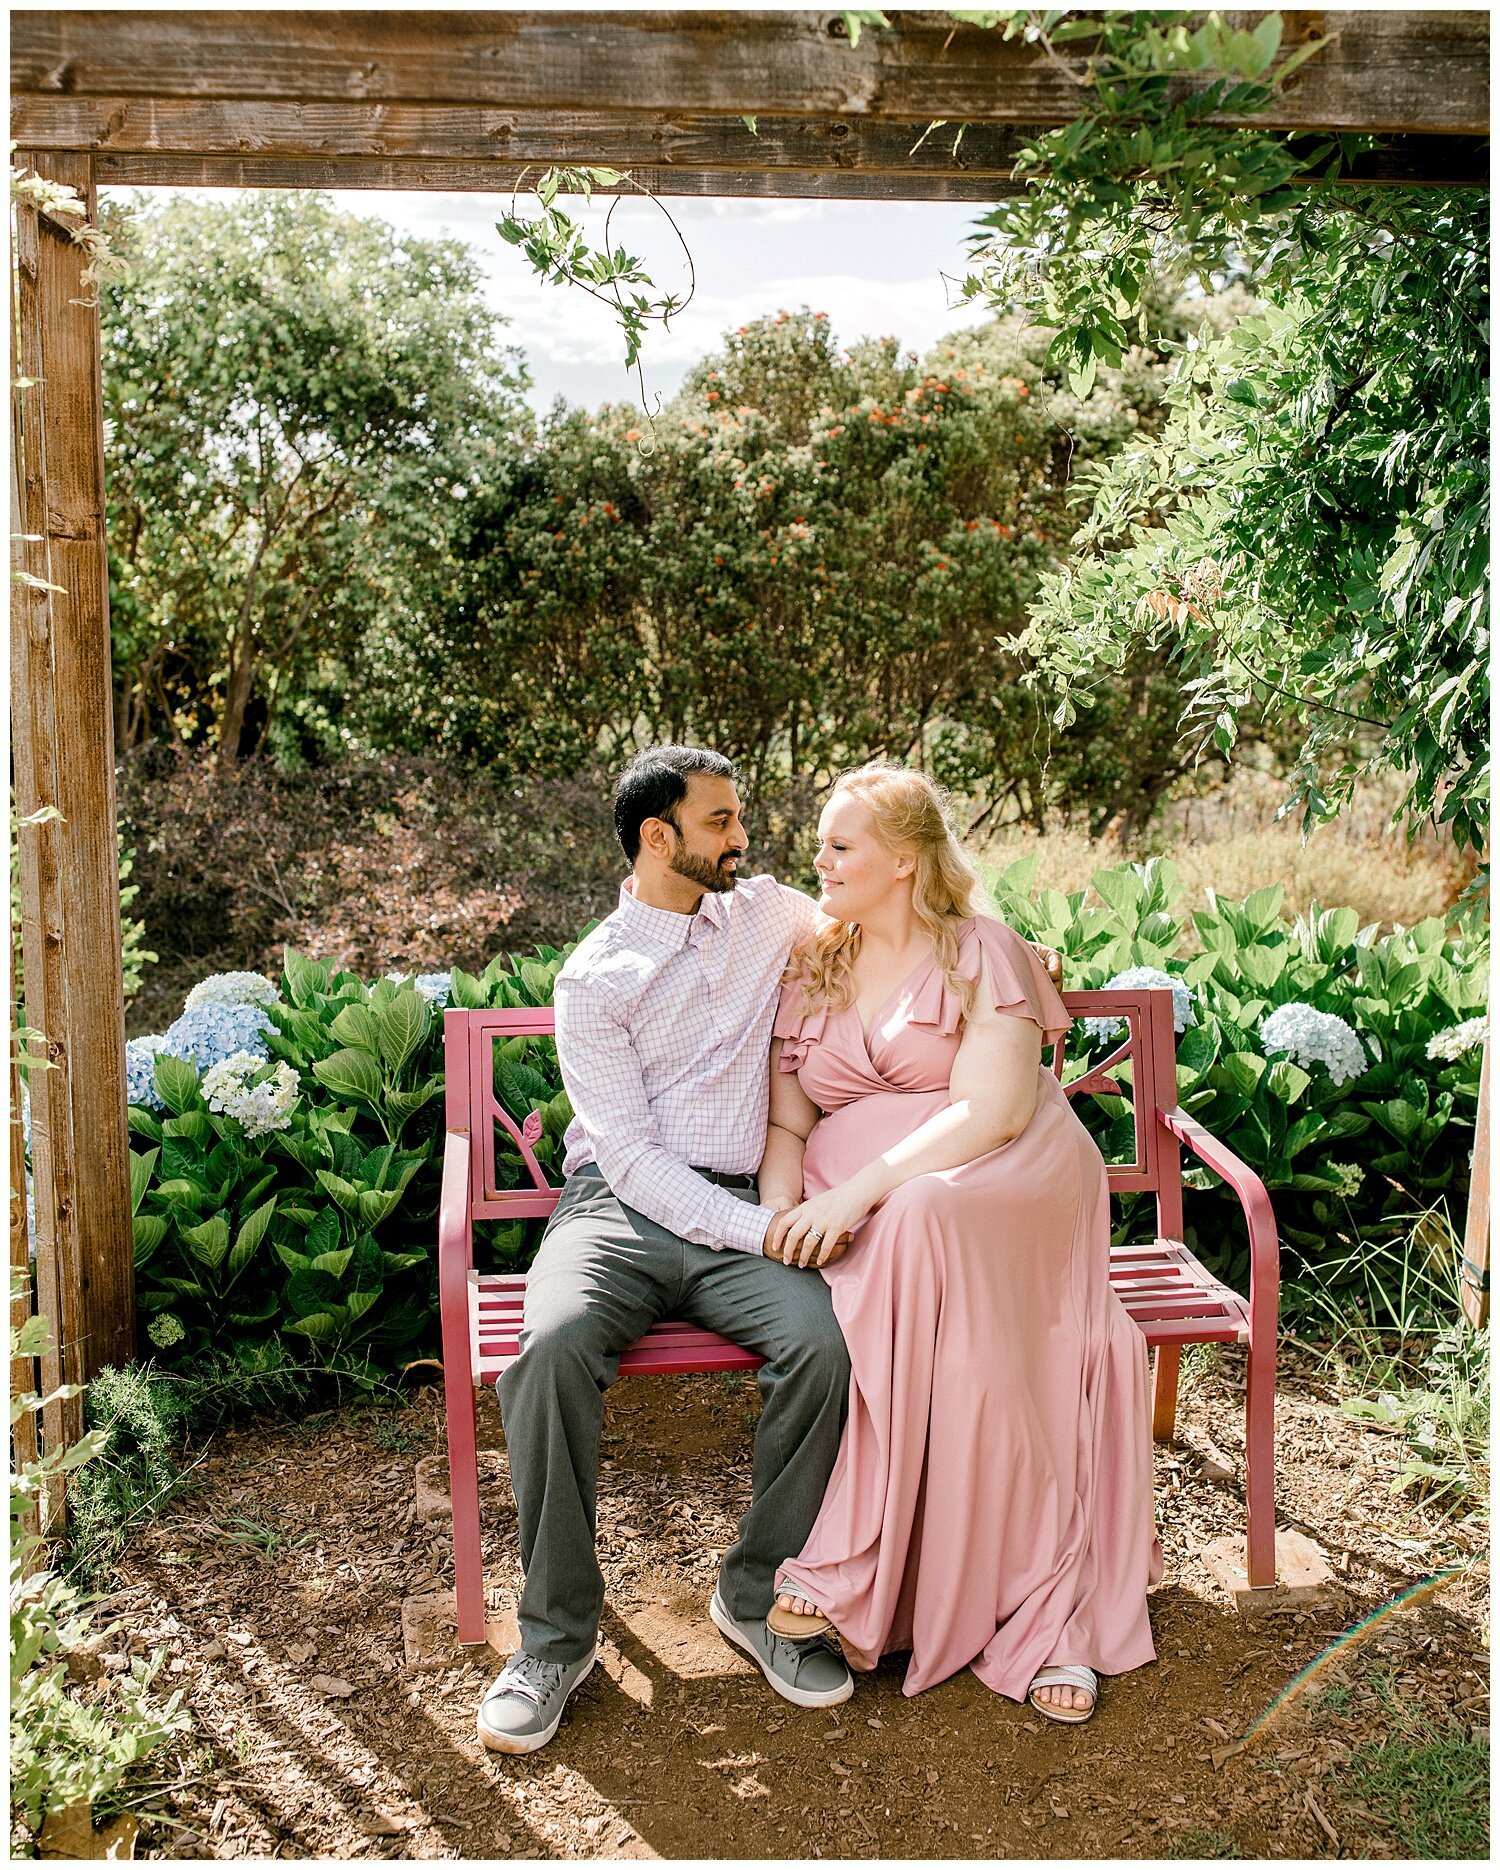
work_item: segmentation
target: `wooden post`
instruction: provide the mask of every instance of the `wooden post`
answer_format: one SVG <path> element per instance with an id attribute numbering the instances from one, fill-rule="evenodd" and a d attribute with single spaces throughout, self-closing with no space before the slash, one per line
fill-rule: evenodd
<path id="1" fill-rule="evenodd" d="M 1460 1277 L 1460 1293 L 1463 1310 L 1476 1330 L 1483 1328 L 1488 1318 L 1490 1219 L 1490 1046 L 1487 1038 L 1483 1048 L 1473 1156 Z"/>
<path id="2" fill-rule="evenodd" d="M 14 800 L 21 820 L 52 805 L 62 816 L 19 830 L 22 930 L 28 1023 L 45 1034 L 45 1052 L 55 1069 L 33 1075 L 33 1177 L 37 1217 L 38 1303 L 57 1335 L 61 1379 L 72 1384 L 133 1356 L 135 1333 L 105 520 L 99 315 L 94 292 L 82 282 L 87 258 L 64 224 L 28 206 L 17 209 L 17 321 L 22 375 L 31 385 L 15 393 L 24 568 L 43 583 L 18 585 L 12 648 Z M 76 190 L 92 219 L 96 205 L 90 156 L 22 153 L 15 161 Z M 81 1429 L 81 1406 L 75 1398 L 43 1436 L 69 1438 Z"/>

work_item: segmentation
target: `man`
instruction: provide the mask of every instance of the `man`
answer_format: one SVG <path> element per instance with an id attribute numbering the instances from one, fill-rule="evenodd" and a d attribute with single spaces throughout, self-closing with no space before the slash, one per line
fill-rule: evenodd
<path id="1" fill-rule="evenodd" d="M 731 762 L 709 751 L 668 746 L 639 755 L 619 777 L 614 803 L 617 831 L 632 869 L 616 908 L 568 959 L 555 984 L 559 1064 L 576 1115 L 566 1137 L 565 1186 L 528 1279 L 521 1353 L 499 1384 L 526 1575 L 518 1616 L 522 1646 L 488 1692 L 477 1716 L 480 1738 L 498 1752 L 533 1752 L 555 1734 L 567 1697 L 593 1666 L 604 1588 L 594 1549 L 595 1492 L 604 1391 L 617 1375 L 620 1354 L 663 1315 L 687 1317 L 764 1356 L 752 1504 L 722 1565 L 709 1612 L 722 1632 L 754 1659 L 778 1693 L 800 1706 L 824 1707 L 848 1698 L 853 1681 L 837 1645 L 824 1637 L 794 1644 L 766 1630 L 777 1565 L 801 1547 L 815 1519 L 839 1445 L 850 1369 L 824 1280 L 771 1257 L 774 1215 L 755 1200 L 754 1179 L 765 1142 L 771 1021 L 787 956 L 815 923 L 812 901 L 764 876 L 737 880 L 746 845 Z"/>

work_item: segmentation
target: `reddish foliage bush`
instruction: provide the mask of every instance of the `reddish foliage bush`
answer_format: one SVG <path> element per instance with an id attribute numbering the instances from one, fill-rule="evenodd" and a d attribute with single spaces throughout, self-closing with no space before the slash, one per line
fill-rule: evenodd
<path id="1" fill-rule="evenodd" d="M 137 907 L 161 963 L 151 968 L 129 1018 L 132 1032 L 154 1030 L 178 1013 L 187 988 L 210 972 L 249 967 L 276 974 L 285 944 L 364 972 L 480 969 L 498 950 L 524 952 L 537 942 L 563 943 L 613 906 L 624 866 L 609 814 L 610 777 L 600 772 L 522 787 L 439 760 L 393 754 L 286 774 L 260 760 L 226 768 L 210 758 L 155 751 L 130 761 L 119 775 L 119 810 L 126 843 L 136 849 Z"/>

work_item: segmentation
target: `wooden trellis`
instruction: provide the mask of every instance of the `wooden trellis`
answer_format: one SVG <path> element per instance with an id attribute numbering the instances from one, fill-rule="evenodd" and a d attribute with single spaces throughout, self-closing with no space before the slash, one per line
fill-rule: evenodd
<path id="1" fill-rule="evenodd" d="M 184 12 L 114 10 L 11 12 L 12 131 L 19 163 L 74 187 L 91 206 L 101 184 L 505 191 L 550 163 L 609 164 L 658 194 L 986 200 L 1015 188 L 1011 161 L 1029 129 L 1073 119 L 1079 90 L 1043 52 L 934 12 L 903 12 L 850 47 L 841 12 Z M 60 1325 L 53 1377 L 77 1382 L 132 1353 L 134 1338 L 107 588 L 98 314 L 82 284 L 85 257 L 64 228 L 22 208 L 17 235 L 21 375 L 36 382 L 16 400 L 22 563 L 56 589 L 17 592 L 12 661 L 15 787 L 21 814 L 54 804 L 63 816 L 22 832 L 21 874 L 28 1015 L 56 1068 L 33 1077 L 39 1303 Z M 1283 12 L 1285 45 L 1326 40 L 1264 124 L 1307 134 L 1371 130 L 1388 140 L 1355 173 L 1376 182 L 1485 185 L 1488 171 L 1488 14 L 1482 10 Z"/>

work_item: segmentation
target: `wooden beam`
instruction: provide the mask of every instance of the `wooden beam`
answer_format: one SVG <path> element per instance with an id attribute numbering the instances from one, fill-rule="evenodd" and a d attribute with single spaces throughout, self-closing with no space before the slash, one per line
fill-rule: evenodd
<path id="1" fill-rule="evenodd" d="M 17 97 L 12 104 L 12 136 L 26 146 L 95 151 L 99 184 L 511 189 L 529 166 L 594 164 L 628 171 L 661 194 L 772 193 L 783 178 L 788 191 L 985 199 L 1011 191 L 1016 154 L 1047 126 L 947 125 L 933 133 L 909 124 L 857 118 L 762 118 L 753 134 L 741 117 L 696 117 L 658 113 L 553 113 L 486 106 L 175 99 Z M 1486 185 L 1487 143 L 1474 137 L 1404 137 L 1357 163 L 1350 180 Z"/>
<path id="2" fill-rule="evenodd" d="M 12 93 L 31 97 L 241 100 L 485 106 L 553 112 L 657 112 L 730 117 L 740 115 L 1011 124 L 1066 123 L 1077 114 L 1078 84 L 1039 49 L 937 12 L 897 12 L 891 30 L 867 30 L 851 48 L 839 12 L 230 11 L 16 10 L 11 13 Z M 1271 113 L 1251 120 L 1293 129 L 1484 135 L 1488 133 L 1488 14 L 1481 10 L 1399 9 L 1283 12 L 1286 46 L 1325 41 Z M 1230 15 L 1249 25 L 1264 14 Z"/>
<path id="3" fill-rule="evenodd" d="M 34 1075 L 33 1147 L 40 1273 L 48 1229 L 54 1230 L 56 1289 L 40 1292 L 41 1310 L 55 1305 L 63 1378 L 72 1384 L 133 1355 L 135 1334 L 108 601 L 99 313 L 83 277 L 87 257 L 63 225 L 26 208 L 19 214 L 17 315 L 22 371 L 33 386 L 18 392 L 23 508 L 28 553 L 52 589 L 21 588 L 14 675 L 17 807 L 22 816 L 51 805 L 62 819 L 22 830 L 23 957 L 29 1023 L 43 1031 L 55 1069 Z M 18 154 L 17 163 L 71 187 L 95 211 L 90 157 L 37 152 Z"/>
<path id="4" fill-rule="evenodd" d="M 98 172 L 100 186 L 177 186 L 290 189 L 371 189 L 494 194 L 497 208 L 507 207 L 515 187 L 533 185 L 543 172 L 535 166 L 449 163 L 415 160 L 349 160 L 334 162 L 303 158 L 99 157 Z M 774 173 L 633 168 L 631 174 L 642 190 L 660 197 L 813 198 L 968 201 L 979 205 L 1017 192 L 1019 185 L 1006 178 L 950 174 L 900 176 L 839 170 L 822 173 L 786 170 Z"/>

